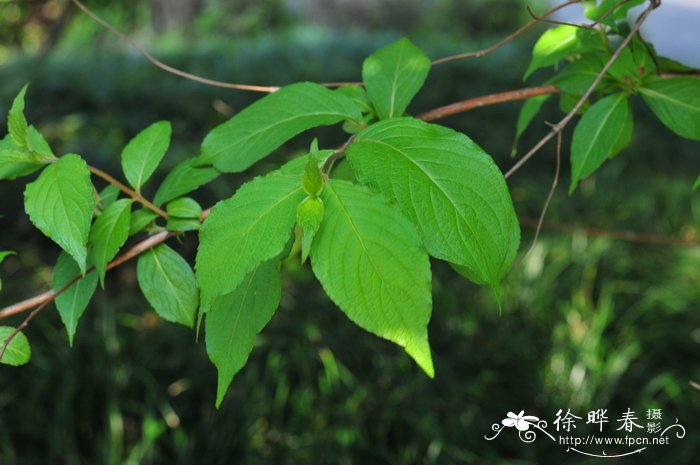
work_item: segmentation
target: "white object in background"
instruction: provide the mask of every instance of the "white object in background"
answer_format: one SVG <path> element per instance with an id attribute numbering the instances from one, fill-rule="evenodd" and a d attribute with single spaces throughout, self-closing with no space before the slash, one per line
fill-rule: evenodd
<path id="1" fill-rule="evenodd" d="M 641 29 L 642 36 L 649 42 L 653 44 L 658 54 L 673 59 L 691 67 L 700 68 L 700 0 L 662 0 L 662 4 L 647 19 Z M 582 5 L 572 5 L 556 13 L 553 18 L 558 20 L 577 23 L 586 22 Z M 630 10 L 628 17 L 632 23 L 646 7 L 646 3 Z M 561 2 L 551 2 L 556 5 Z"/>

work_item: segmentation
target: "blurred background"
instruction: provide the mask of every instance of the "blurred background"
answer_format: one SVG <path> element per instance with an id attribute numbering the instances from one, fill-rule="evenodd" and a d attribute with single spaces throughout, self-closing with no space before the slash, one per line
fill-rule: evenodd
<path id="1" fill-rule="evenodd" d="M 586 411 L 607 407 L 612 422 L 629 407 L 641 416 L 650 408 L 663 409 L 665 425 L 679 418 L 688 436 L 630 458 L 608 459 L 605 463 L 692 464 L 700 453 L 700 391 L 690 383 L 700 381 L 700 247 L 653 245 L 545 229 L 531 254 L 507 276 L 501 313 L 488 290 L 470 284 L 442 263 L 434 262 L 434 312 L 429 328 L 437 377 L 430 381 L 400 349 L 355 327 L 324 295 L 309 269 L 292 260 L 285 264 L 283 303 L 261 336 L 247 366 L 237 375 L 220 410 L 214 408 L 216 372 L 190 330 L 160 321 L 137 290 L 133 262 L 113 271 L 81 320 L 72 350 L 54 306 L 49 308 L 25 330 L 34 350 L 29 366 L 0 368 L 0 464 L 326 464 L 589 464 L 603 460 L 571 454 L 543 439 L 524 445 L 511 431 L 490 442 L 483 438 L 510 411 L 536 415 L 551 422 L 560 407 L 585 418 Z M 524 3 L 518 0 L 153 0 L 139 2 L 92 0 L 85 4 L 168 64 L 214 79 L 253 84 L 280 85 L 301 80 L 328 81 L 359 80 L 362 60 L 375 49 L 406 34 L 433 58 L 489 46 L 529 19 Z M 31 82 L 27 96 L 27 118 L 45 134 L 56 153 L 80 153 L 95 165 L 118 175 L 120 149 L 140 130 L 160 118 L 173 121 L 173 142 L 161 170 L 144 191 L 151 196 L 167 170 L 185 157 L 196 155 L 203 135 L 261 95 L 204 86 L 160 71 L 65 0 L 0 0 L 0 120 L 23 83 Z M 561 186 L 555 195 L 546 221 L 563 225 L 629 230 L 699 241 L 700 195 L 690 189 L 700 169 L 699 145 L 674 136 L 635 98 L 635 137 L 632 146 L 606 165 L 569 197 Z M 49 289 L 58 248 L 31 226 L 21 206 L 25 179 L 0 183 L 0 248 L 19 251 L 0 266 L 0 307 Z M 488 57 L 437 66 L 409 111 L 415 113 L 474 96 L 521 87 L 532 45 L 543 25 Z M 509 103 L 448 118 L 440 123 L 465 132 L 491 154 L 502 169 L 508 169 L 519 103 Z M 538 217 L 552 180 L 555 148 L 550 145 L 509 181 L 517 212 L 526 220 Z M 315 135 L 324 147 L 335 147 L 345 136 L 333 127 L 300 136 L 242 176 L 226 175 L 193 194 L 204 206 L 231 195 L 243 181 L 300 152 Z M 521 152 L 537 141 L 562 114 L 554 98 L 519 143 Z M 177 246 L 189 260 L 194 256 L 197 235 L 189 234 Z M 524 224 L 522 253 L 534 231 Z M 563 163 L 561 185 L 568 185 L 568 162 Z M 545 70 L 530 78 L 536 84 L 548 78 Z M 19 325 L 21 316 L 1 323 Z M 627 452 L 610 446 L 608 454 Z"/>

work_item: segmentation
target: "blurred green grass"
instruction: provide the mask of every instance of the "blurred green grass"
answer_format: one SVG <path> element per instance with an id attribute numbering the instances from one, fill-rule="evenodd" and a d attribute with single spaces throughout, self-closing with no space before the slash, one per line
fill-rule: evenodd
<path id="1" fill-rule="evenodd" d="M 285 265 L 283 305 L 259 339 L 248 365 L 237 375 L 221 410 L 213 409 L 217 374 L 191 332 L 158 320 L 138 293 L 132 264 L 115 270 L 82 319 L 72 350 L 54 308 L 47 309 L 26 331 L 34 348 L 30 366 L 0 369 L 0 464 L 318 463 L 441 464 L 584 464 L 597 462 L 542 443 L 524 445 L 512 435 L 490 442 L 483 438 L 507 411 L 525 411 L 551 421 L 559 407 L 580 413 L 606 407 L 612 415 L 628 409 L 663 408 L 668 423 L 677 416 L 689 434 L 666 448 L 651 448 L 627 464 L 691 464 L 697 458 L 700 397 L 688 382 L 700 380 L 698 349 L 700 341 L 700 250 L 696 247 L 656 246 L 544 230 L 532 253 L 507 277 L 502 315 L 489 292 L 467 283 L 442 263 L 434 262 L 434 312 L 429 328 L 437 379 L 427 379 L 401 350 L 354 327 L 324 295 L 309 270 L 292 261 Z M 160 118 L 173 120 L 175 140 L 164 166 L 196 153 L 203 134 L 257 96 L 208 88 L 163 73 L 131 53 L 59 49 L 43 57 L 17 55 L 0 67 L 0 104 L 6 105 L 23 82 L 31 81 L 27 112 L 59 153 L 76 151 L 103 168 L 118 173 L 118 155 L 124 143 L 142 127 Z M 560 187 L 546 217 L 553 222 L 698 238 L 700 197 L 689 190 L 699 168 L 698 144 L 677 139 L 640 107 L 636 112 L 634 145 L 585 182 L 571 198 Z M 276 84 L 301 80 L 357 80 L 363 57 L 398 33 L 336 32 L 301 28 L 229 42 L 220 40 L 189 47 L 161 44 L 164 60 L 190 71 L 247 82 Z M 21 209 L 23 182 L 1 183 L 0 245 L 21 252 L 3 263 L 1 304 L 9 304 L 47 287 L 57 249 L 32 228 Z M 487 59 L 437 67 L 411 110 L 416 112 L 468 97 L 522 86 L 519 77 L 527 62 L 527 42 L 508 47 Z M 507 104 L 449 118 L 443 124 L 466 132 L 507 169 L 518 104 Z M 537 217 L 551 182 L 554 154 L 551 145 L 509 182 L 518 214 Z M 231 194 L 245 177 L 225 175 L 196 195 L 204 205 Z M 433 57 L 478 47 L 474 42 L 416 37 Z M 311 136 L 302 136 L 281 149 L 277 161 L 307 146 Z M 314 131 L 324 145 L 335 146 L 344 136 L 333 129 Z M 525 148 L 547 129 L 537 122 L 520 143 Z M 188 259 L 194 257 L 195 237 L 186 237 L 181 247 Z M 549 105 L 543 118 L 556 121 L 556 105 Z M 254 168 L 257 174 L 273 167 L 272 160 Z M 522 251 L 533 234 L 525 228 Z"/>

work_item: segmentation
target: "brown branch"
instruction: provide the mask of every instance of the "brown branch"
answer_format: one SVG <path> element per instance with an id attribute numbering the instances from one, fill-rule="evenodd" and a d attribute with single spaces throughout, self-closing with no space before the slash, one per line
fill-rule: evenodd
<path id="1" fill-rule="evenodd" d="M 538 19 L 533 19 L 497 43 L 487 48 L 474 52 L 470 52 L 453 55 L 438 59 L 432 62 L 433 65 L 438 65 L 462 59 L 483 57 L 493 52 L 517 37 L 542 21 Z M 570 0 L 551 9 L 541 15 L 540 18 L 545 18 L 557 11 L 573 4 L 579 3 L 583 0 Z"/>
<path id="2" fill-rule="evenodd" d="M 42 304 L 53 296 L 54 292 L 52 289 L 41 294 L 35 296 L 31 298 L 6 307 L 0 311 L 0 318 L 5 318 L 28 310 Z"/>
<path id="3" fill-rule="evenodd" d="M 506 179 L 513 175 L 519 169 L 533 156 L 550 140 L 563 130 L 566 125 L 570 122 L 587 100 L 601 81 L 605 75 L 638 31 L 643 23 L 652 11 L 660 5 L 660 0 L 651 0 L 649 5 L 642 13 L 636 21 L 630 32 L 616 50 L 598 74 L 592 83 L 570 112 L 560 121 L 552 127 L 552 130 L 544 137 L 507 172 L 505 174 Z"/>
<path id="4" fill-rule="evenodd" d="M 560 174 L 561 157 L 562 134 L 560 131 L 557 136 L 556 159 L 555 172 L 551 186 L 537 222 L 535 233 L 530 245 L 527 250 L 518 261 L 517 266 L 526 259 L 533 249 L 539 237 L 543 224 L 545 216 L 557 186 Z"/>
<path id="5" fill-rule="evenodd" d="M 534 96 L 559 92 L 556 88 L 549 86 L 542 86 L 532 88 L 520 89 L 467 100 L 426 112 L 418 117 L 430 121 L 461 112 L 465 112 L 475 108 L 509 101 L 526 99 Z M 690 245 L 700 245 L 698 242 L 681 240 L 648 235 L 625 231 L 607 231 L 588 228 L 589 235 L 601 235 L 634 241 L 661 244 Z M 178 233 L 163 231 L 148 237 L 108 264 L 107 269 L 112 269 L 152 248 Z M 53 291 L 48 291 L 0 310 L 0 319 L 23 312 L 53 300 L 57 294 Z M 622 48 L 627 45 L 632 36 L 639 28 L 649 12 L 661 3 L 657 0 L 652 0 L 650 7 L 641 14 L 630 34 L 616 51 L 614 55 L 599 74 L 597 81 L 593 83 L 577 106 L 580 107 L 621 52 Z M 560 132 L 560 128 L 564 120 L 568 121 L 574 115 L 570 114 L 553 127 L 553 131 L 525 156 L 529 157 L 545 143 Z M 542 223 L 542 228 L 549 229 L 555 229 L 555 225 Z M 513 167 L 505 176 L 509 177 L 522 163 Z M 533 221 L 536 225 L 539 221 L 521 218 L 521 222 L 527 225 L 527 221 Z M 203 220 L 212 209 L 206 209 L 202 216 Z M 583 228 L 575 228 L 571 230 L 579 231 Z M 565 226 L 558 228 L 564 230 Z"/>
<path id="6" fill-rule="evenodd" d="M 162 217 L 167 219 L 168 216 L 166 212 L 146 199 L 138 192 L 128 187 L 107 173 L 93 166 L 88 166 L 90 172 L 101 178 L 116 187 L 136 201 L 142 204 L 147 208 L 156 213 Z"/>
<path id="7" fill-rule="evenodd" d="M 569 225 L 558 223 L 542 222 L 541 227 L 543 229 L 569 233 L 583 233 L 591 237 L 601 237 L 632 242 L 657 245 L 691 246 L 700 246 L 700 241 L 691 239 L 684 239 L 659 235 L 642 233 L 624 230 L 610 230 L 601 228 Z M 519 220 L 521 225 L 534 228 L 538 228 L 539 219 L 528 217 L 519 216 Z"/>
<path id="8" fill-rule="evenodd" d="M 138 256 L 144 252 L 153 248 L 170 238 L 180 234 L 180 232 L 168 231 L 161 231 L 148 237 L 137 243 L 122 254 L 113 260 L 107 265 L 106 270 L 110 270 Z M 61 291 L 56 291 L 50 290 L 26 300 L 4 308 L 0 312 L 0 319 L 24 312 L 38 305 L 43 305 L 52 301 Z M 211 208 L 204 210 L 201 216 L 202 221 L 210 214 Z M 85 273 L 94 272 L 95 268 L 91 266 Z M 71 282 L 71 284 L 81 278 L 77 275 Z"/>
<path id="9" fill-rule="evenodd" d="M 2 348 L 0 351 L 0 360 L 2 359 L 10 343 L 23 329 L 27 327 L 30 321 L 39 313 L 52 301 L 59 295 L 64 292 L 81 278 L 77 276 L 70 281 L 57 291 L 53 292 L 51 297 L 46 299 L 27 316 L 22 322 L 3 342 Z"/>
<path id="10" fill-rule="evenodd" d="M 440 107 L 418 115 L 419 118 L 425 121 L 432 121 L 456 114 L 466 112 L 472 109 L 501 103 L 528 99 L 536 96 L 560 93 L 559 89 L 551 85 L 539 86 L 519 89 L 472 98 Z"/>
<path id="11" fill-rule="evenodd" d="M 520 89 L 484 97 L 486 101 L 479 97 L 470 99 L 430 111 L 418 116 L 429 122 L 458 112 L 465 112 L 475 108 L 515 100 L 520 100 L 548 92 L 554 93 L 559 91 L 551 86 L 541 86 L 528 89 Z M 150 236 L 137 244 L 108 264 L 107 270 L 114 268 L 163 242 L 176 234 L 165 231 Z M 37 306 L 53 300 L 57 293 L 51 290 L 25 300 L 6 307 L 0 310 L 0 319 L 9 317 L 29 310 Z M 125 186 L 111 176 L 96 168 L 90 167 L 91 172 L 114 184 L 133 198 L 134 191 Z M 345 144 L 339 148 L 338 154 L 330 163 L 342 157 Z M 460 111 L 445 111 L 446 107 L 460 106 Z M 202 216 L 202 220 L 210 213 L 211 209 L 206 209 Z M 326 171 L 331 167 L 324 167 Z M 87 271 L 92 273 L 92 268 Z"/>

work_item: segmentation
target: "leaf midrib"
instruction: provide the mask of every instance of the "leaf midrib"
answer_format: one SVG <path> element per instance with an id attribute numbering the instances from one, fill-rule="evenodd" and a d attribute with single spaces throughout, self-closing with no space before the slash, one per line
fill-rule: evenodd
<path id="1" fill-rule="evenodd" d="M 600 123 L 594 132 L 594 136 L 590 138 L 591 142 L 587 147 L 588 147 L 582 159 L 577 175 L 579 178 L 584 166 L 588 161 L 593 150 L 594 145 L 594 141 L 598 141 L 601 133 L 606 127 L 607 122 L 617 109 L 619 104 L 623 102 L 626 97 L 624 94 L 619 94 L 619 96 L 599 123 Z M 620 132 L 617 135 L 616 144 L 620 137 Z M 611 145 L 614 147 L 615 144 Z"/>
<path id="2" fill-rule="evenodd" d="M 154 248 L 151 253 L 152 253 L 156 264 L 161 273 L 174 290 L 178 291 L 180 290 L 170 278 L 168 274 L 165 271 L 158 256 L 157 252 Z M 183 301 L 180 297 L 179 292 L 174 292 L 175 298 L 180 304 L 176 312 L 181 316 L 189 317 L 185 313 L 183 316 L 183 310 L 185 306 Z M 186 320 L 189 321 L 189 318 Z"/>
<path id="3" fill-rule="evenodd" d="M 440 183 L 435 179 L 419 164 L 399 148 L 386 142 L 380 140 L 368 138 L 363 138 L 361 141 L 373 142 L 378 144 L 387 146 L 394 151 L 400 154 L 411 163 L 433 183 L 437 187 L 439 192 L 447 199 L 462 220 L 463 224 L 467 227 L 473 237 L 477 237 L 477 236 L 470 223 L 451 196 L 445 191 L 441 183 Z M 488 263 L 484 258 L 486 254 L 480 241 L 475 241 L 478 245 L 479 253 L 482 263 Z"/>

